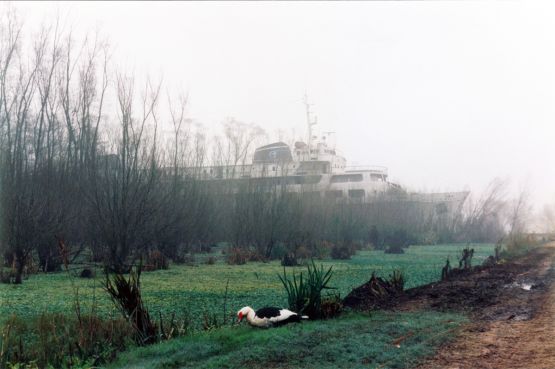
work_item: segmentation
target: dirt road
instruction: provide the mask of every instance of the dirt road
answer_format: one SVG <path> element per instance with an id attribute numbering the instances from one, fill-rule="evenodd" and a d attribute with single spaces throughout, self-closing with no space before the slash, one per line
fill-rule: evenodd
<path id="1" fill-rule="evenodd" d="M 435 356 L 421 365 L 418 369 L 555 369 L 555 243 L 550 243 L 546 248 L 531 259 L 523 262 L 530 266 L 519 273 L 510 288 L 516 288 L 517 293 L 502 292 L 498 303 L 475 313 L 472 323 L 467 326 L 456 341 L 442 348 Z"/>

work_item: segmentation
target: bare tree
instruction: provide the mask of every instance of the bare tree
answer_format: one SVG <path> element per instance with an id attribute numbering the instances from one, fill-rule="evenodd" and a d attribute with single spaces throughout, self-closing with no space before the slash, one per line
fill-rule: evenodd
<path id="1" fill-rule="evenodd" d="M 8 15 L 8 21 L 2 23 L 7 37 L 3 39 L 1 48 L 8 51 L 6 58 L 2 59 L 2 74 L 0 78 L 1 99 L 0 116 L 2 137 L 1 141 L 2 163 L 2 248 L 13 266 L 15 273 L 14 282 L 20 284 L 25 265 L 31 257 L 34 250 L 38 251 L 43 269 L 49 270 L 54 235 L 60 232 L 67 221 L 67 203 L 63 200 L 69 189 L 63 150 L 64 134 L 60 129 L 56 115 L 56 97 L 54 82 L 60 59 L 59 34 L 57 28 L 43 28 L 34 38 L 33 48 L 25 49 L 20 41 L 21 30 L 14 15 Z"/>
<path id="2" fill-rule="evenodd" d="M 476 201 L 468 200 L 467 207 L 461 220 L 462 224 L 461 228 L 461 239 L 473 241 L 497 241 L 505 233 L 504 226 L 504 213 L 506 206 L 507 186 L 507 182 L 500 179 L 494 179 L 488 186 L 480 198 Z"/>
<path id="3" fill-rule="evenodd" d="M 222 165 L 230 166 L 235 169 L 238 165 L 245 165 L 253 148 L 253 144 L 261 137 L 266 134 L 260 127 L 253 124 L 247 124 L 239 121 L 233 118 L 228 118 L 223 124 L 224 139 L 216 138 L 215 153 L 215 160 Z"/>
<path id="4" fill-rule="evenodd" d="M 529 193 L 525 190 L 521 190 L 517 198 L 513 200 L 509 210 L 508 219 L 508 237 L 514 237 L 523 233 L 527 230 L 527 226 L 530 219 L 531 207 L 529 203 Z"/>
<path id="5" fill-rule="evenodd" d="M 105 260 L 111 269 L 118 271 L 128 270 L 129 257 L 155 242 L 154 236 L 161 220 L 158 218 L 160 209 L 166 204 L 156 191 L 160 183 L 161 176 L 156 145 L 156 129 L 157 125 L 156 110 L 160 87 L 147 83 L 140 105 L 142 113 L 137 119 L 134 113 L 135 91 L 133 78 L 118 73 L 117 78 L 117 87 L 119 136 L 114 143 L 116 154 L 105 154 L 102 159 L 96 161 L 98 165 L 90 167 L 89 178 L 92 186 L 88 197 L 93 212 L 90 225 L 96 232 L 102 246 L 106 248 Z"/>
<path id="6" fill-rule="evenodd" d="M 6 36 L 2 40 L 2 61 L 0 82 L 2 109 L 1 113 L 2 119 L 3 146 L 2 151 L 2 205 L 3 209 L 2 240 L 2 247 L 11 258 L 15 273 L 15 283 L 21 283 L 23 270 L 33 247 L 32 243 L 40 213 L 34 205 L 36 195 L 31 180 L 33 173 L 32 145 L 29 140 L 32 129 L 32 119 L 31 112 L 33 99 L 36 91 L 36 78 L 38 66 L 42 60 L 34 60 L 28 63 L 21 57 L 20 37 L 22 29 L 13 13 L 9 13 L 2 34 Z M 35 57 L 40 59 L 42 55 L 36 52 Z"/>

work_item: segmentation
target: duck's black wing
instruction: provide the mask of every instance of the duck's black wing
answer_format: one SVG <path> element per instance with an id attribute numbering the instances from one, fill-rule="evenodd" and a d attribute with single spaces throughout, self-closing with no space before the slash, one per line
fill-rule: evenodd
<path id="1" fill-rule="evenodd" d="M 276 317 L 280 315 L 280 311 L 281 309 L 274 307 L 265 307 L 256 311 L 256 316 L 260 318 L 271 318 Z"/>
<path id="2" fill-rule="evenodd" d="M 271 322 L 272 326 L 281 326 L 289 323 L 300 322 L 302 318 L 297 314 L 288 310 L 274 307 L 265 307 L 256 311 L 256 316 L 260 318 L 268 318 Z"/>

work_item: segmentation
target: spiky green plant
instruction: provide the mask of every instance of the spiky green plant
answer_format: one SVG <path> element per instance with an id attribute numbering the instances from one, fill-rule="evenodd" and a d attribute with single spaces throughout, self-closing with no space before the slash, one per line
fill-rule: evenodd
<path id="1" fill-rule="evenodd" d="M 283 276 L 279 275 L 278 276 L 284 287 L 287 293 L 289 308 L 294 311 L 308 316 L 312 319 L 317 319 L 321 317 L 322 290 L 327 289 L 334 289 L 328 286 L 330 280 L 333 274 L 332 266 L 326 271 L 322 265 L 318 268 L 313 260 L 307 267 L 307 276 L 305 279 L 302 271 L 298 277 L 294 272 L 291 279 L 288 278 L 285 267 L 284 268 Z"/>

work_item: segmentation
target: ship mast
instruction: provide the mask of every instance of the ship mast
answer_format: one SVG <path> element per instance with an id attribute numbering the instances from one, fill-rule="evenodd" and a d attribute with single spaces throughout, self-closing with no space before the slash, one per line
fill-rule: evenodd
<path id="1" fill-rule="evenodd" d="M 313 120 L 311 118 L 310 106 L 313 105 L 309 103 L 307 94 L 305 92 L 304 101 L 304 102 L 306 110 L 306 115 L 308 130 L 308 140 L 309 154 L 312 147 L 312 140 L 313 136 L 312 131 L 312 126 L 316 124 L 317 123 L 317 119 L 315 116 Z"/>

